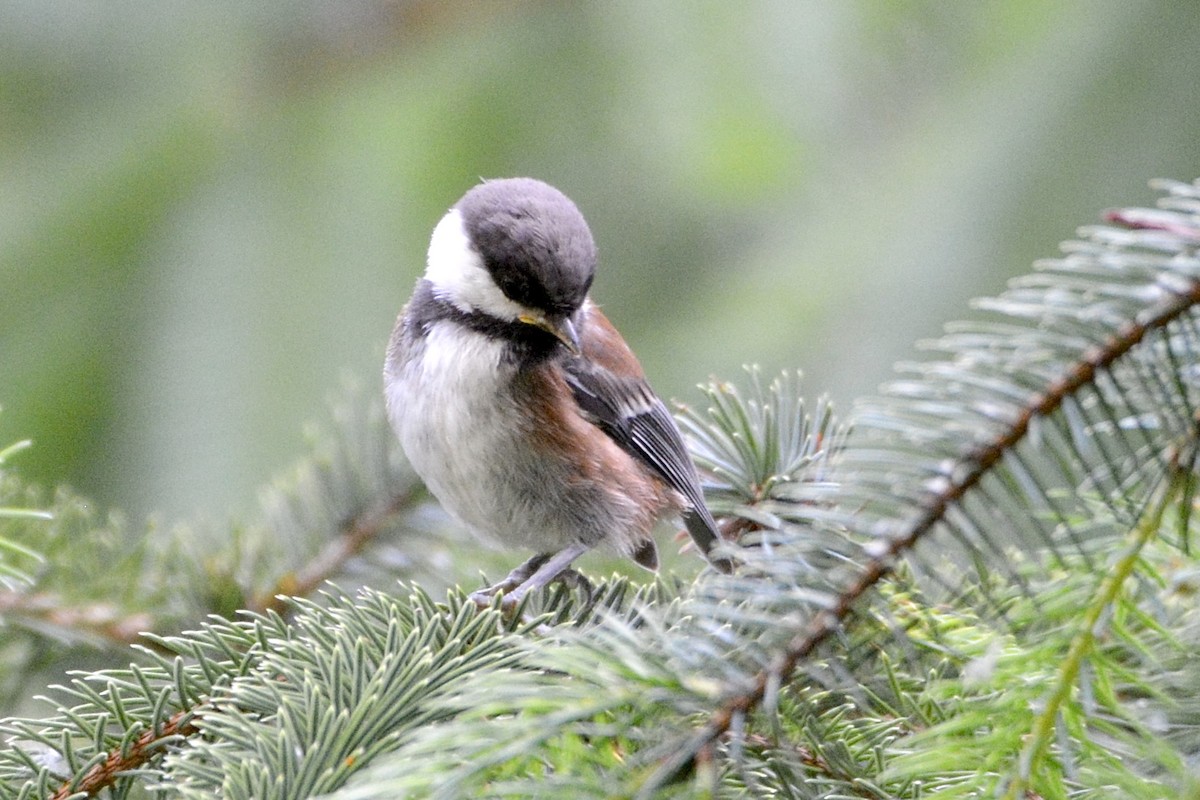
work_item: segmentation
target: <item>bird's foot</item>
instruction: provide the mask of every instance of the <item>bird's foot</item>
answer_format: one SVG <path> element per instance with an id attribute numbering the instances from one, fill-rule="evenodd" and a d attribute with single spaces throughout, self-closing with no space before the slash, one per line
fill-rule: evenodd
<path id="1" fill-rule="evenodd" d="M 504 579 L 498 583 L 472 593 L 469 598 L 481 609 L 491 607 L 495 596 L 501 593 L 500 609 L 507 614 L 514 610 L 529 592 L 543 588 L 552 582 L 561 580 L 572 588 L 582 587 L 590 599 L 592 591 L 591 584 L 582 574 L 570 567 L 572 561 L 587 550 L 587 546 L 576 544 L 554 554 L 538 554 L 517 567 Z"/>

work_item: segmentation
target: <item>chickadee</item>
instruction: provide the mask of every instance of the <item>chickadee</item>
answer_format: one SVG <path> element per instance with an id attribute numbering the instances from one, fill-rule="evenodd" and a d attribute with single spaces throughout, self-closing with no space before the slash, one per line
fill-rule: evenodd
<path id="1" fill-rule="evenodd" d="M 502 590 L 507 606 L 569 572 L 572 561 L 596 545 L 606 545 L 653 571 L 659 555 L 651 531 L 662 514 L 679 511 L 692 538 L 717 569 L 729 571 L 730 561 L 710 555 L 720 537 L 678 429 L 666 407 L 650 387 L 634 354 L 588 295 L 598 257 L 591 232 L 575 204 L 557 189 L 532 178 L 485 181 L 464 194 L 433 230 L 425 273 L 398 319 L 390 340 L 384 370 L 387 415 L 412 466 L 450 514 L 482 537 L 537 553 L 500 583 L 473 596 L 481 604 Z"/>

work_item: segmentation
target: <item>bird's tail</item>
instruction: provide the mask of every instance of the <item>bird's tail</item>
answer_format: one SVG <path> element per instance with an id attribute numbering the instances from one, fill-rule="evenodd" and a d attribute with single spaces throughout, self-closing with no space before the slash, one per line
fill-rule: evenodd
<path id="1" fill-rule="evenodd" d="M 712 555 L 713 549 L 722 541 L 715 520 L 705 505 L 699 504 L 686 509 L 682 515 L 684 522 L 689 534 L 694 542 L 715 569 L 723 573 L 731 573 L 733 568 L 733 562 L 727 558 Z"/>

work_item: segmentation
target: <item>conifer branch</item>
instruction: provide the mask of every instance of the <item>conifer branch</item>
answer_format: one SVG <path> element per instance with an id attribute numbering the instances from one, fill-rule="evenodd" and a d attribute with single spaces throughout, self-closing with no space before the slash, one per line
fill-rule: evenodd
<path id="1" fill-rule="evenodd" d="M 1035 724 L 1027 739 L 1018 762 L 1023 765 L 1007 786 L 1004 796 L 1010 800 L 1027 797 L 1030 791 L 1032 765 L 1036 765 L 1050 746 L 1062 707 L 1073 690 L 1088 657 L 1097 645 L 1098 628 L 1102 615 L 1109 611 L 1125 584 L 1133 574 L 1145 548 L 1160 533 L 1164 515 L 1184 491 L 1187 481 L 1186 469 L 1180 469 L 1180 460 L 1177 455 L 1171 458 L 1172 468 L 1168 482 L 1132 534 L 1125 551 L 1105 575 L 1077 625 L 1077 629 L 1045 703 L 1036 716 Z"/>
<path id="2" fill-rule="evenodd" d="M 904 532 L 887 540 L 882 553 L 867 563 L 856 580 L 841 593 L 831 607 L 816 614 L 780 655 L 775 663 L 755 676 L 749 689 L 726 700 L 712 715 L 708 723 L 695 737 L 694 742 L 713 742 L 726 733 L 736 716 L 747 713 L 761 702 L 770 682 L 789 679 L 799 662 L 808 657 L 832 634 L 836 632 L 861 598 L 893 570 L 900 557 L 912 548 L 944 518 L 949 508 L 980 482 L 990 469 L 1027 436 L 1034 418 L 1050 415 L 1060 408 L 1065 400 L 1093 382 L 1098 372 L 1105 370 L 1140 343 L 1149 331 L 1162 328 L 1200 304 L 1200 281 L 1193 281 L 1173 292 L 1145 321 L 1130 321 L 1104 344 L 1090 351 L 1028 404 L 1006 430 L 990 442 L 969 453 L 946 472 L 963 474 L 959 480 L 947 479 L 942 489 L 930 495 Z M 664 774 L 674 774 L 688 765 L 672 758 L 661 767 Z"/>
<path id="3" fill-rule="evenodd" d="M 194 710 L 186 709 L 172 714 L 164 723 L 142 733 L 130 745 L 112 750 L 104 760 L 89 770 L 81 779 L 63 783 L 47 800 L 67 800 L 82 793 L 89 797 L 94 797 L 111 786 L 122 774 L 141 768 L 153 758 L 161 754 L 163 746 L 199 732 Z"/>
<path id="4" fill-rule="evenodd" d="M 410 483 L 384 501 L 345 521 L 335 537 L 330 541 L 304 566 L 279 578 L 272 590 L 253 599 L 248 609 L 255 613 L 282 612 L 288 605 L 287 597 L 309 596 L 343 567 L 348 560 L 360 552 L 385 529 L 386 525 L 402 512 L 410 508 L 415 499 L 424 494 L 420 484 Z"/>
<path id="5" fill-rule="evenodd" d="M 70 604 L 54 592 L 29 593 L 18 591 L 0 591 L 0 616 L 8 616 L 51 627 L 57 631 L 70 632 L 86 638 L 102 640 L 110 644 L 124 646 L 142 641 L 142 633 L 155 627 L 151 615 L 143 612 L 124 613 L 112 604 L 100 602 L 82 605 Z"/>
<path id="6" fill-rule="evenodd" d="M 726 697 L 682 748 L 663 758 L 642 789 L 661 786 L 699 767 L 698 757 L 730 731 L 734 724 L 761 704 L 770 686 L 789 682 L 799 666 L 844 625 L 858 603 L 892 571 L 969 494 L 1028 437 L 1037 419 L 1051 417 L 1135 350 L 1153 332 L 1163 330 L 1200 306 L 1200 280 L 1183 270 L 1155 274 L 1137 299 L 1155 298 L 1155 302 L 1132 307 L 1130 314 L 1102 343 L 1085 348 L 1074 362 L 1065 364 L 1057 376 L 1044 382 L 1044 387 L 1027 395 L 1023 404 L 1007 414 L 1007 420 L 991 438 L 972 446 L 957 458 L 939 465 L 939 475 L 923 481 L 920 494 L 894 507 L 887 535 L 874 537 L 862 550 L 870 557 L 844 589 L 814 613 L 767 667 L 754 674 L 747 688 Z M 1156 251 L 1192 251 L 1200 235 L 1195 218 L 1181 213 L 1132 210 L 1109 213 L 1106 218 L 1175 238 L 1176 242 L 1153 241 L 1144 246 Z M 1002 415 L 993 407 L 985 414 L 992 425 Z M 1189 435 L 1194 438 L 1198 432 L 1195 418 Z"/>

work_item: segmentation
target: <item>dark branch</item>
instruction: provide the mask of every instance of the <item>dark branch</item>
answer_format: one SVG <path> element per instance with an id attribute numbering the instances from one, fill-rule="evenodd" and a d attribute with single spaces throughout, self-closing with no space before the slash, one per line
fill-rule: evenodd
<path id="1" fill-rule="evenodd" d="M 854 581 L 839 594 L 836 603 L 816 614 L 802 631 L 792 638 L 771 666 L 757 673 L 748 689 L 727 699 L 691 740 L 693 746 L 662 763 L 656 777 L 675 775 L 696 765 L 698 751 L 727 733 L 738 715 L 746 714 L 761 703 L 772 681 L 787 681 L 800 663 L 838 629 L 860 599 L 894 569 L 898 560 L 945 518 L 947 511 L 974 487 L 1027 435 L 1035 418 L 1049 415 L 1059 410 L 1065 401 L 1088 385 L 1143 341 L 1149 332 L 1163 328 L 1200 304 L 1200 281 L 1191 280 L 1183 290 L 1177 290 L 1139 321 L 1128 321 L 1102 345 L 1091 348 L 1040 394 L 1034 396 L 1003 432 L 961 457 L 962 478 L 947 481 L 941 491 L 928 494 L 917 517 L 909 522 L 904 533 L 886 540 L 883 552 L 873 557 Z M 1136 216 L 1113 214 L 1107 218 L 1137 227 L 1161 229 L 1190 240 L 1200 239 L 1200 229 L 1192 227 L 1176 232 L 1177 222 L 1169 230 L 1161 220 L 1154 226 Z M 958 474 L 958 470 L 947 470 L 947 474 Z"/>

